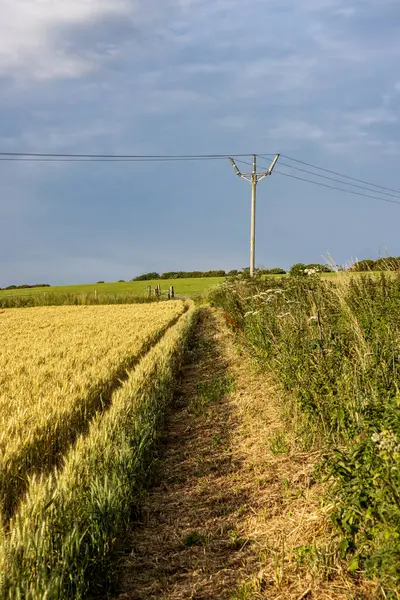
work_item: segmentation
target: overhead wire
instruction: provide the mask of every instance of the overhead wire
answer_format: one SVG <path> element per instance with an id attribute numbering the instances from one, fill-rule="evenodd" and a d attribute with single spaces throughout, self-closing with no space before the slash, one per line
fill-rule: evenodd
<path id="1" fill-rule="evenodd" d="M 253 167 L 252 163 L 242 160 L 255 155 L 251 153 L 233 154 L 198 154 L 164 155 L 144 155 L 122 154 L 118 155 L 106 154 L 79 154 L 45 153 L 0 152 L 0 161 L 23 162 L 77 162 L 81 163 L 90 162 L 160 162 L 183 161 L 222 160 L 233 158 L 238 162 Z M 400 190 L 378 185 L 340 173 L 297 159 L 281 154 L 280 156 L 287 159 L 323 172 L 331 174 L 357 183 L 349 183 L 326 175 L 322 175 L 281 161 L 279 164 L 285 167 L 306 173 L 310 175 L 377 194 L 385 195 L 394 198 L 399 198 L 399 201 L 363 193 L 304 178 L 280 171 L 275 168 L 274 173 L 294 179 L 327 188 L 355 195 L 400 205 Z M 258 156 L 267 160 L 276 155 L 270 154 L 258 154 Z M 371 186 L 378 189 L 370 189 Z M 363 186 L 358 185 L 360 182 Z"/>
<path id="2" fill-rule="evenodd" d="M 388 187 L 376 184 L 363 180 L 352 177 L 348 175 L 318 166 L 283 154 L 280 154 L 281 158 L 285 158 L 286 159 L 312 168 L 318 170 L 334 175 L 369 186 L 395 193 L 400 195 L 400 190 L 395 189 Z M 258 155 L 262 158 L 269 158 L 270 154 L 262 155 Z M 376 190 L 370 190 L 378 193 L 380 193 Z M 295 168 L 294 166 L 290 165 L 290 168 Z M 347 185 L 351 185 L 344 182 L 341 182 Z M 313 174 L 317 176 L 314 172 Z"/>
<path id="3" fill-rule="evenodd" d="M 239 156 L 251 156 L 249 155 L 228 155 L 214 156 L 210 155 L 188 156 L 159 156 L 137 157 L 111 156 L 103 158 L 99 156 L 88 157 L 79 155 L 54 157 L 47 157 L 40 155 L 29 156 L 25 155 L 9 156 L 4 156 L 4 153 L 0 153 L 0 161 L 23 162 L 77 162 L 81 163 L 90 162 L 159 162 L 182 161 L 222 160 L 226 160 L 230 157 L 234 157 L 236 161 L 247 165 L 252 166 L 252 163 L 236 158 Z"/>
<path id="4" fill-rule="evenodd" d="M 151 159 L 145 158 L 141 159 L 137 158 L 133 159 L 125 158 L 68 158 L 48 158 L 18 157 L 19 158 L 4 157 L 0 156 L 0 161 L 15 162 L 35 162 L 58 163 L 81 163 L 79 164 L 95 162 L 122 163 L 147 162 L 169 162 L 174 161 L 176 162 L 193 161 L 222 160 L 226 160 L 226 157 L 214 157 L 182 158 L 178 159 L 170 158 L 155 158 Z"/>
<path id="5" fill-rule="evenodd" d="M 389 192 L 384 191 L 372 190 L 368 187 L 359 185 L 360 184 L 348 183 L 340 179 L 335 178 L 310 171 L 311 170 L 304 169 L 290 165 L 287 163 L 280 161 L 279 164 L 286 167 L 321 178 L 328 180 L 345 185 L 372 192 L 381 194 L 400 199 L 400 191 L 397 195 Z"/>
<path id="6" fill-rule="evenodd" d="M 275 167 L 274 172 L 275 173 L 282 175 L 295 179 L 309 183 L 336 190 L 357 195 L 368 197 L 373 199 L 380 200 L 396 204 L 400 204 L 400 197 L 399 201 L 389 200 L 389 199 L 356 192 L 335 186 L 333 186 L 316 181 L 314 181 L 296 176 L 280 171 Z M 237 162 L 240 162 L 250 166 L 253 164 L 242 160 L 237 160 Z M 263 168 L 268 169 L 268 167 L 260 165 L 262 169 Z M 311 172 L 305 171 L 313 175 L 318 175 Z M 345 182 L 340 182 L 345 185 L 350 185 Z M 287 166 L 285 163 L 278 163 Z M 378 193 L 383 193 L 381 192 L 375 192 Z M 330 177 L 326 179 L 331 179 Z"/>
<path id="7" fill-rule="evenodd" d="M 377 200 L 379 200 L 395 204 L 400 204 L 400 197 L 398 201 L 389 199 L 353 191 L 347 189 L 329 185 L 324 183 L 307 179 L 279 171 L 275 166 L 274 173 L 275 173 L 305 182 L 335 190 L 344 192 Z M 237 162 L 240 162 L 253 167 L 252 163 L 247 162 L 242 160 L 237 160 Z M 260 165 L 262 169 L 263 168 L 268 169 L 268 167 Z M 277 163 L 286 166 L 288 166 L 284 163 Z M 318 175 L 311 172 L 308 172 L 312 175 Z M 346 185 L 351 185 L 344 182 L 340 182 Z M 368 188 L 364 188 L 371 192 L 376 190 L 368 190 Z M 265 156 L 257 155 L 265 159 Z M 327 177 L 328 180 L 333 178 Z M 383 193 L 377 191 L 375 193 Z"/>
<path id="8" fill-rule="evenodd" d="M 314 181 L 296 176 L 291 174 L 285 173 L 275 169 L 274 173 L 298 180 L 316 185 L 327 188 L 340 191 L 351 194 L 385 202 L 396 204 L 400 205 L 400 201 L 392 200 L 388 198 L 384 198 L 376 196 L 374 196 L 351 190 L 347 190 L 347 189 L 334 186 L 320 182 Z"/>

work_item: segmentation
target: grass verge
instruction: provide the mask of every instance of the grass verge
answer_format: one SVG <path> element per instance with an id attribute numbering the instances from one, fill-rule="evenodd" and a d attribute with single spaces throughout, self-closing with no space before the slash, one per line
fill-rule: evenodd
<path id="1" fill-rule="evenodd" d="M 348 572 L 356 576 L 366 576 L 378 580 L 383 597 L 397 597 L 400 580 L 400 418 L 399 408 L 400 364 L 399 342 L 400 280 L 383 274 L 378 277 L 358 276 L 339 286 L 316 277 L 228 283 L 212 294 L 213 302 L 224 309 L 227 321 L 237 333 L 240 340 L 250 348 L 263 367 L 274 371 L 288 396 L 294 399 L 301 422 L 306 424 L 307 443 L 313 442 L 325 451 L 326 457 L 318 471 L 329 483 L 329 499 L 326 507 L 335 528 L 333 550 L 318 553 L 334 561 L 346 560 Z M 272 450 L 277 453 L 285 449 L 282 439 L 273 440 Z M 303 553 L 315 556 L 319 554 L 309 549 Z"/>

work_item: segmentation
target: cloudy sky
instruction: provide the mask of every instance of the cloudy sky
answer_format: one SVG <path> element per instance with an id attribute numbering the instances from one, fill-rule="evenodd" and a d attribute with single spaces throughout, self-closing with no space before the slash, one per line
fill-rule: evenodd
<path id="1" fill-rule="evenodd" d="M 0 152 L 98 153 L 103 154 L 235 154 L 276 152 L 390 188 L 400 189 L 400 109 L 400 3 L 393 0 L 191 0 L 0 0 Z M 61 163 L 0 161 L 0 285 L 43 282 L 57 284 L 127 279 L 147 270 L 238 268 L 248 265 L 250 185 L 236 178 L 227 160 L 177 163 Z M 311 185 L 277 173 L 261 182 L 258 189 L 257 264 L 286 267 L 295 262 L 318 262 L 329 253 L 339 262 L 385 254 L 400 255 L 400 206 Z M 281 165 L 279 171 L 305 177 L 309 176 Z"/>

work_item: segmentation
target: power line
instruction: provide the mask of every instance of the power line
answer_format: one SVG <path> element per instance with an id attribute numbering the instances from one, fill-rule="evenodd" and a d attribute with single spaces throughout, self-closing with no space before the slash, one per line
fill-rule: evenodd
<path id="1" fill-rule="evenodd" d="M 328 176 L 312 172 L 306 169 L 299 168 L 284 162 L 280 161 L 280 165 L 302 172 L 318 177 L 335 182 L 371 192 L 379 193 L 385 195 L 396 198 L 399 198 L 400 191 L 397 195 L 392 193 L 383 191 L 381 192 L 377 190 L 372 190 L 368 187 L 352 183 L 348 183 L 342 180 L 338 179 Z"/>
<path id="2" fill-rule="evenodd" d="M 100 154 L 84 154 L 50 153 L 36 153 L 14 152 L 0 152 L 0 156 L 11 160 L 32 159 L 84 159 L 131 160 L 147 161 L 172 160 L 190 160 L 213 159 L 226 159 L 230 157 L 249 157 L 254 155 L 249 153 L 237 154 L 194 154 L 172 155 L 132 155 L 128 154 L 124 155 Z"/>
<path id="3" fill-rule="evenodd" d="M 377 190 L 371 190 L 368 188 L 354 184 L 345 182 L 337 179 L 322 175 L 303 169 L 290 165 L 279 160 L 279 164 L 283 166 L 301 171 L 317 177 L 321 177 L 325 179 L 366 190 L 384 195 L 387 195 L 396 198 L 399 196 L 385 192 L 380 192 Z M 326 184 L 322 184 L 319 182 L 306 179 L 283 173 L 275 169 L 276 173 L 297 179 L 303 181 L 317 185 L 322 185 L 329 188 L 339 190 L 344 192 L 351 193 L 362 196 L 368 197 L 379 200 L 388 201 L 387 199 L 354 192 L 343 188 L 339 188 L 335 186 L 330 186 Z M 237 159 L 237 161 L 250 166 L 252 165 L 249 162 Z M 265 158 L 268 156 L 266 155 L 259 155 L 260 157 Z M 400 203 L 395 201 L 390 201 L 393 203 Z"/>
<path id="4" fill-rule="evenodd" d="M 322 171 L 326 172 L 330 174 L 345 178 L 359 183 L 391 192 L 398 194 L 400 194 L 400 190 L 395 189 L 384 186 L 379 185 L 366 181 L 349 176 L 344 174 L 314 165 L 310 163 L 285 155 L 281 155 L 282 157 L 287 159 L 313 168 Z M 269 157 L 267 153 L 266 158 L 269 161 Z M 376 191 L 378 194 L 377 190 L 372 190 L 370 191 Z"/>
<path id="5" fill-rule="evenodd" d="M 0 161 L 19 162 L 66 162 L 70 163 L 101 162 L 160 162 L 183 161 L 225 160 L 231 157 L 244 164 L 251 166 L 253 164 L 242 159 L 255 155 L 250 153 L 234 154 L 191 154 L 169 155 L 95 154 L 32 153 L 16 152 L 0 152 Z M 289 160 L 334 175 L 369 186 L 377 188 L 376 190 L 323 175 L 285 163 L 279 162 L 283 166 L 293 169 L 318 177 L 348 186 L 395 198 L 399 197 L 399 201 L 392 200 L 326 184 L 275 170 L 276 173 L 301 181 L 327 188 L 377 200 L 400 204 L 400 191 L 368 182 L 340 173 L 285 155 L 280 155 Z M 268 154 L 257 154 L 262 158 L 273 156 Z"/>
<path id="6" fill-rule="evenodd" d="M 275 169 L 275 173 L 291 178 L 323 187 L 344 192 L 355 195 L 369 198 L 385 202 L 396 204 L 400 204 L 400 200 L 398 201 L 365 194 L 363 193 L 345 189 L 346 188 L 340 188 L 336 186 L 332 186 L 324 183 L 310 180 L 276 170 Z"/>
<path id="7" fill-rule="evenodd" d="M 236 162 L 237 162 L 248 165 L 252 167 L 253 166 L 252 163 L 236 158 Z"/>
<path id="8" fill-rule="evenodd" d="M 0 154 L 0 161 L 15 162 L 34 162 L 57 163 L 86 163 L 97 162 L 120 163 L 147 162 L 169 162 L 173 161 L 177 162 L 188 161 L 226 160 L 228 157 L 208 157 L 186 158 L 155 158 L 151 159 L 145 158 L 134 158 L 136 159 L 123 158 L 55 158 L 13 157 L 2 157 Z"/>

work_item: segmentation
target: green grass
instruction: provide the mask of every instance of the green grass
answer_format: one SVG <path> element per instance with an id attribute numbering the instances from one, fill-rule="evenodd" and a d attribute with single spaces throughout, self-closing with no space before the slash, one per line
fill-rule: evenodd
<path id="1" fill-rule="evenodd" d="M 194 278 L 129 282 L 117 283 L 111 282 L 107 283 L 83 284 L 64 286 L 56 286 L 48 288 L 38 288 L 7 290 L 0 290 L 0 299 L 6 297 L 34 296 L 46 294 L 96 294 L 127 294 L 142 296 L 147 295 L 147 288 L 150 284 L 153 288 L 159 283 L 162 291 L 166 292 L 172 284 L 174 286 L 176 295 L 183 296 L 188 296 L 204 294 L 213 286 L 222 282 L 226 278 L 216 277 L 208 278 Z"/>
<path id="2" fill-rule="evenodd" d="M 378 578 L 388 598 L 395 598 L 394 591 L 400 589 L 400 332 L 400 277 L 393 273 L 344 274 L 346 285 L 338 285 L 333 277 L 300 277 L 225 283 L 210 294 L 210 302 L 224 309 L 226 320 L 258 359 L 266 371 L 274 371 L 285 393 L 285 407 L 290 397 L 297 406 L 293 413 L 298 415 L 298 432 L 305 442 L 314 436 L 317 448 L 327 453 L 318 472 L 330 482 L 329 493 L 330 514 L 336 531 L 337 552 L 347 563 L 350 574 L 359 571 L 371 578 Z M 276 454 L 286 451 L 284 439 L 276 438 L 269 449 Z"/>

